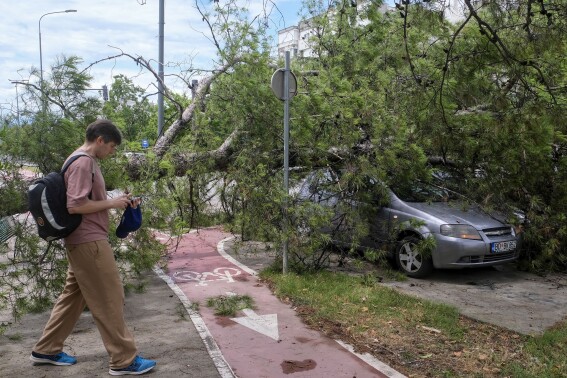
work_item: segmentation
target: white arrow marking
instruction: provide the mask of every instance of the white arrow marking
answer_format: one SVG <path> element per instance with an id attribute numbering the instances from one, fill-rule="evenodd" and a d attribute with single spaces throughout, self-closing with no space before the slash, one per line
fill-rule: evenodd
<path id="1" fill-rule="evenodd" d="M 277 314 L 257 315 L 253 310 L 249 309 L 242 309 L 243 313 L 247 316 L 239 318 L 232 318 L 230 319 L 244 326 L 262 334 L 271 338 L 277 341 L 279 340 L 279 335 L 277 319 Z"/>

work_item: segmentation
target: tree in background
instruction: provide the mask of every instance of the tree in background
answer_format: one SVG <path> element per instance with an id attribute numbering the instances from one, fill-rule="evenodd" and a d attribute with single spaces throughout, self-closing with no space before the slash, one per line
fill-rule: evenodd
<path id="1" fill-rule="evenodd" d="M 120 129 L 124 138 L 129 142 L 139 145 L 142 139 L 155 140 L 157 136 L 155 124 L 157 124 L 157 118 L 154 117 L 158 110 L 155 105 L 151 104 L 145 94 L 145 90 L 133 84 L 132 80 L 122 75 L 116 75 L 110 88 L 108 101 L 104 103 L 103 110 L 104 117 L 112 120 Z"/>
<path id="2" fill-rule="evenodd" d="M 0 165 L 0 214 L 3 218 L 1 225 L 10 224 L 14 236 L 0 243 L 0 252 L 3 262 L 0 266 L 0 307 L 10 306 L 15 317 L 26 312 L 40 310 L 49 305 L 64 283 L 67 266 L 63 245 L 55 241 L 50 248 L 37 235 L 35 224 L 27 212 L 26 189 L 33 177 L 60 169 L 66 157 L 84 142 L 86 126 L 103 112 L 103 102 L 89 93 L 91 77 L 78 68 L 79 58 L 71 57 L 57 63 L 51 70 L 50 81 L 43 84 L 47 92 L 42 96 L 35 84 L 30 84 L 27 91 L 23 96 L 22 117 L 24 121 L 21 126 L 3 127 L 0 133 L 0 154 L 2 158 Z M 145 229 L 124 240 L 116 238 L 111 231 L 111 241 L 124 276 L 136 278 L 143 270 L 153 267 L 160 257 L 163 246 L 152 238 L 149 230 Z M 119 157 L 103 162 L 102 169 L 108 173 L 106 183 L 109 190 L 115 189 L 136 188 L 130 182 Z M 137 138 L 150 127 L 148 121 L 151 108 L 147 100 L 136 108 L 135 115 L 146 115 L 146 119 L 138 122 L 139 129 L 131 136 Z M 129 108 L 123 108 L 111 114 L 119 120 L 132 120 L 132 113 Z M 124 83 L 118 80 L 117 86 L 127 93 L 136 93 L 136 88 L 129 82 Z M 121 214 L 114 212 L 111 216 L 111 227 L 117 227 Z"/>

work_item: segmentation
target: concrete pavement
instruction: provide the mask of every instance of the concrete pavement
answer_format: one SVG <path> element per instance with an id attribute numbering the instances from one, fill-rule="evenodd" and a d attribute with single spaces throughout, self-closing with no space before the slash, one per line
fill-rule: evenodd
<path id="1" fill-rule="evenodd" d="M 171 378 L 187 377 L 204 378 L 217 378 L 221 377 L 204 344 L 181 302 L 164 281 L 152 272 L 148 272 L 144 278 L 145 286 L 143 292 L 131 292 L 126 295 L 125 315 L 126 321 L 135 338 L 139 352 L 143 357 L 157 360 L 157 366 L 148 376 Z M 70 336 L 65 343 L 64 351 L 77 357 L 78 363 L 72 366 L 32 365 L 29 357 L 33 346 L 38 340 L 49 317 L 50 311 L 35 314 L 27 314 L 18 322 L 10 325 L 4 335 L 0 336 L 0 377 L 12 378 L 29 377 L 57 378 L 64 377 L 108 377 L 108 356 L 91 315 L 87 310 L 83 313 Z"/>

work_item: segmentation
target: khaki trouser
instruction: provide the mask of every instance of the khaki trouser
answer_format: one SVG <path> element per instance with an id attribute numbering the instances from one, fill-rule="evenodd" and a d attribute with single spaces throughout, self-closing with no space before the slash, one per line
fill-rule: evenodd
<path id="1" fill-rule="evenodd" d="M 110 368 L 117 369 L 123 368 L 131 364 L 137 353 L 135 342 L 125 323 L 123 311 L 124 307 L 124 293 L 122 283 L 110 244 L 105 240 L 66 246 L 69 266 L 64 290 L 58 298 L 42 336 L 33 349 L 36 353 L 47 354 L 57 354 L 63 350 L 64 342 L 71 333 L 86 305 L 91 312 L 105 347 L 110 357 Z"/>

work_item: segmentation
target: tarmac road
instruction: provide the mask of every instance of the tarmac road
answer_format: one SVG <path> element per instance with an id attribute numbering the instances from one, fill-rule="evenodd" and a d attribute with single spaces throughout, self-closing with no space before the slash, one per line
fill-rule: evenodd
<path id="1" fill-rule="evenodd" d="M 428 279 L 411 279 L 401 282 L 384 282 L 383 284 L 410 295 L 455 306 L 463 315 L 526 335 L 541 335 L 549 328 L 567 317 L 567 275 L 554 273 L 544 277 L 516 270 L 514 263 L 506 265 L 477 269 L 435 271 Z"/>

